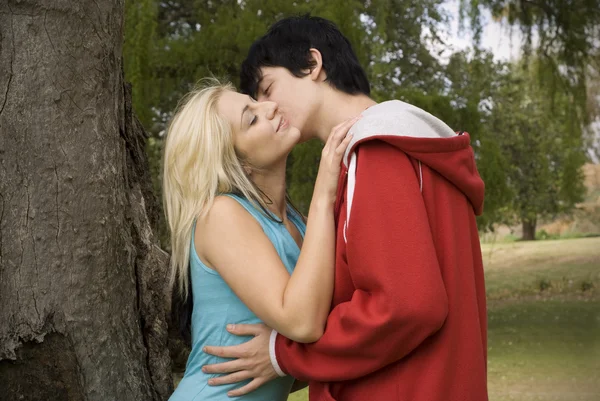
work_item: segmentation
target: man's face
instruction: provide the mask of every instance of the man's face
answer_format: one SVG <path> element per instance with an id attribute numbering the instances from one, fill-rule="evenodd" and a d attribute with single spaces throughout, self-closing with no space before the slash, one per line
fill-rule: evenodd
<path id="1" fill-rule="evenodd" d="M 287 120 L 289 120 L 291 125 L 299 129 L 301 133 L 300 143 L 313 138 L 316 134 L 315 126 L 318 122 L 315 121 L 317 108 L 318 90 L 317 84 L 311 79 L 310 75 L 300 78 L 294 76 L 285 67 L 261 67 L 262 78 L 258 87 L 256 97 L 259 102 L 266 101 L 271 101 L 277 103 L 279 110 Z"/>

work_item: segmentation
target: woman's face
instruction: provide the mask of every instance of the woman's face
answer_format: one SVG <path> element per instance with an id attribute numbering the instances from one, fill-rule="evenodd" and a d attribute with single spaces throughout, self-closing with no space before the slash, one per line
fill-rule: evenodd
<path id="1" fill-rule="evenodd" d="M 218 113 L 230 122 L 234 138 L 234 145 L 237 152 L 245 157 L 246 161 L 252 166 L 259 168 L 267 168 L 285 160 L 290 151 L 300 138 L 300 133 L 297 128 L 290 126 L 289 121 L 283 118 L 275 102 L 257 102 L 248 96 L 231 91 L 226 91 L 220 98 L 218 104 Z"/>

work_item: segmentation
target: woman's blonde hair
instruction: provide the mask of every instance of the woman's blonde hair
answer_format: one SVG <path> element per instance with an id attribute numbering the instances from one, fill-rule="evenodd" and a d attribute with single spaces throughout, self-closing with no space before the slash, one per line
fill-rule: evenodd
<path id="1" fill-rule="evenodd" d="M 170 233 L 171 251 L 171 265 L 170 288 L 177 291 L 183 302 L 188 298 L 190 249 L 193 224 L 196 219 L 205 215 L 211 207 L 216 196 L 223 193 L 236 193 L 248 199 L 266 212 L 267 208 L 261 192 L 245 173 L 243 157 L 235 152 L 233 135 L 230 123 L 220 116 L 217 110 L 218 101 L 226 91 L 236 91 L 230 83 L 224 84 L 215 79 L 204 79 L 197 88 L 185 96 L 180 102 L 169 126 L 164 147 L 163 164 L 163 203 Z"/>

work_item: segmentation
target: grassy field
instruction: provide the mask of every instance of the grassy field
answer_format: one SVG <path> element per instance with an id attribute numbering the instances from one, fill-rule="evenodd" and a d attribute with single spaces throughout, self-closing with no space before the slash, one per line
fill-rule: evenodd
<path id="1" fill-rule="evenodd" d="M 482 246 L 486 275 L 488 298 L 489 346 L 488 377 L 490 401 L 600 401 L 600 237 L 567 240 L 486 244 Z M 288 401 L 307 401 L 307 394 L 305 389 L 290 396 Z"/>

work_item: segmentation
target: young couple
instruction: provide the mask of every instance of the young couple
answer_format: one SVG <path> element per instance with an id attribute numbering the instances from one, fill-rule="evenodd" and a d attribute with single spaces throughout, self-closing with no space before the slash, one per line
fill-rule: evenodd
<path id="1" fill-rule="evenodd" d="M 282 19 L 252 45 L 241 71 L 242 96 L 227 85 L 213 85 L 189 94 L 173 118 L 166 140 L 164 159 L 164 201 L 172 238 L 173 292 L 193 307 L 183 310 L 191 335 L 192 348 L 185 374 L 170 401 L 228 400 L 231 395 L 243 400 L 285 401 L 297 381 L 309 381 L 310 401 L 408 400 L 415 401 L 487 401 L 486 370 L 486 311 L 483 268 L 475 216 L 482 211 L 484 185 L 478 174 L 468 134 L 457 134 L 435 116 L 397 99 L 378 104 L 369 97 L 370 85 L 347 39 L 327 20 L 308 16 Z M 312 138 L 325 142 L 308 217 L 304 220 L 286 196 L 285 162 L 294 145 Z"/>

